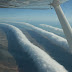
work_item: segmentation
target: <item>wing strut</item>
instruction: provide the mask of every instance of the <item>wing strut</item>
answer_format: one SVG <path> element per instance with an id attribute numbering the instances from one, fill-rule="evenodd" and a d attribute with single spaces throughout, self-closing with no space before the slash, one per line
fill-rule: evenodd
<path id="1" fill-rule="evenodd" d="M 52 6 L 53 6 L 55 10 L 57 15 L 62 27 L 67 40 L 70 48 L 72 52 L 72 30 L 70 25 L 68 21 L 63 12 L 62 7 L 61 9 L 59 0 L 54 0 L 52 4 Z"/>

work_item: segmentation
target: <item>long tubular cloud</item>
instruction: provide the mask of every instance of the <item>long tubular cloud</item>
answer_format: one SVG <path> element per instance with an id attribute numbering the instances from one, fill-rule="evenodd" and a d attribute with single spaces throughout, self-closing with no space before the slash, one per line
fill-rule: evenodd
<path id="1" fill-rule="evenodd" d="M 3 30 L 8 29 L 14 36 L 15 34 L 15 36 L 17 39 L 19 43 L 22 47 L 24 51 L 28 53 L 33 60 L 35 62 L 39 69 L 39 72 L 68 72 L 65 68 L 54 60 L 45 52 L 38 47 L 32 44 L 26 37 L 22 32 L 23 31 L 21 31 L 17 28 L 11 25 L 4 24 L 0 24 L 0 26 Z M 8 33 L 8 32 L 7 31 L 7 33 Z"/>
<path id="2" fill-rule="evenodd" d="M 69 47 L 66 39 L 63 38 L 55 34 L 42 29 L 28 23 L 20 22 L 20 24 L 23 24 L 25 28 L 34 30 L 36 32 L 47 37 L 48 39 L 49 40 L 55 44 L 59 46 L 68 50 L 69 52 Z M 18 21 L 18 23 L 19 23 L 19 22 Z"/>
<path id="3" fill-rule="evenodd" d="M 60 36 L 65 37 L 62 29 L 55 27 L 45 24 L 39 24 L 40 27 L 45 30 L 51 32 Z"/>

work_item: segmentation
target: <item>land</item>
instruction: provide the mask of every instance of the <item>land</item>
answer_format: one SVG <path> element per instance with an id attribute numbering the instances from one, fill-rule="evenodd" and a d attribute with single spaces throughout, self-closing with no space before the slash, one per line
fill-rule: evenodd
<path id="1" fill-rule="evenodd" d="M 6 35 L 3 31 L 3 30 L 0 29 L 0 72 L 18 72 L 18 68 L 16 64 L 16 62 L 12 55 L 8 52 L 8 43 Z"/>

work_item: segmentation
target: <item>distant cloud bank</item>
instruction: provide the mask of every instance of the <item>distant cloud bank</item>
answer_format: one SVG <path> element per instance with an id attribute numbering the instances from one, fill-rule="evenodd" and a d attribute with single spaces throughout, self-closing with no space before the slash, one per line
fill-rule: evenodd
<path id="1" fill-rule="evenodd" d="M 58 35 L 64 37 L 64 34 L 62 29 L 55 27 L 45 24 L 39 24 L 40 27 L 45 30 L 50 32 L 54 32 L 53 33 Z"/>
<path id="2" fill-rule="evenodd" d="M 64 48 L 68 50 L 69 50 L 69 47 L 66 39 L 55 34 L 51 32 L 49 32 L 40 28 L 37 27 L 28 23 L 20 22 L 20 24 L 25 25 L 23 26 L 27 29 L 31 29 L 38 33 L 47 37 L 48 39 L 49 40 L 55 44 Z"/>

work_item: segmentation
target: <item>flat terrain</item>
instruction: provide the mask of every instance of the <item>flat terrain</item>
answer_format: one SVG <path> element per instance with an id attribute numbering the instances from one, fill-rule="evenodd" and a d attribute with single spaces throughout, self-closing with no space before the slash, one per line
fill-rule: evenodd
<path id="1" fill-rule="evenodd" d="M 8 42 L 5 34 L 0 28 L 0 72 L 18 72 L 16 62 L 12 55 L 8 52 Z"/>

